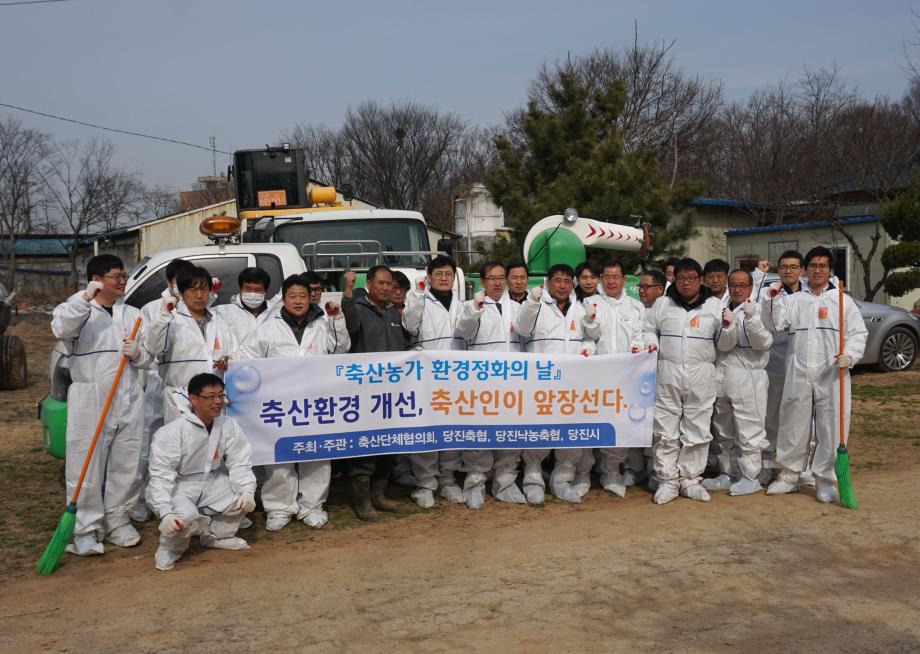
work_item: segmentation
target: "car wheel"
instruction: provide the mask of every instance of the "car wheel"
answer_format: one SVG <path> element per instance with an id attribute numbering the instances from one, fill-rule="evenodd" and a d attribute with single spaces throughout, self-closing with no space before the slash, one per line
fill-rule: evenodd
<path id="1" fill-rule="evenodd" d="M 893 327 L 885 336 L 880 347 L 878 366 L 882 372 L 895 372 L 910 368 L 916 359 L 918 346 L 916 336 L 907 327 Z"/>

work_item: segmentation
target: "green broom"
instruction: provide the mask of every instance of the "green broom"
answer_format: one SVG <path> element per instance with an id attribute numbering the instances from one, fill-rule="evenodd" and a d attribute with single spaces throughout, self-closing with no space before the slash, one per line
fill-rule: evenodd
<path id="1" fill-rule="evenodd" d="M 845 442 L 845 377 L 846 373 L 843 368 L 838 368 L 839 374 L 839 444 L 835 464 L 835 471 L 838 482 L 840 505 L 849 509 L 856 509 L 858 505 L 854 493 L 850 472 L 848 449 Z M 842 281 L 838 286 L 839 292 L 839 354 L 844 355 L 844 294 Z"/>
<path id="2" fill-rule="evenodd" d="M 41 558 L 36 565 L 35 569 L 38 574 L 47 576 L 53 573 L 58 566 L 65 549 L 72 539 L 75 525 L 78 498 L 93 455 L 96 444 L 111 405 L 115 393 L 127 361 L 127 356 L 123 355 L 98 422 L 77 483 L 71 500 L 67 505 L 55 531 Z M 129 339 L 135 339 L 141 323 L 141 318 L 137 318 Z"/>

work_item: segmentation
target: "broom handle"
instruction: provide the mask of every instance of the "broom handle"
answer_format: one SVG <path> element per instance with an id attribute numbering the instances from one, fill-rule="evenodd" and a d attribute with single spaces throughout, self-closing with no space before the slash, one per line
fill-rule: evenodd
<path id="1" fill-rule="evenodd" d="M 845 370 L 842 368 L 838 368 L 839 374 L 839 392 L 840 396 L 839 407 L 839 442 L 841 446 L 845 445 L 844 403 L 845 399 Z M 843 283 L 841 280 L 838 285 L 839 309 L 838 307 L 839 317 L 838 325 L 839 327 L 839 354 L 844 355 L 844 294 Z"/>
<path id="2" fill-rule="evenodd" d="M 102 429 L 115 393 L 128 358 L 126 355 L 122 355 L 116 374 L 110 389 L 103 409 L 98 422 L 76 486 L 71 501 L 72 504 L 76 504 L 90 463 L 92 458 L 97 441 Z M 131 341 L 135 339 L 141 323 L 141 319 L 139 316 L 135 322 L 130 337 Z"/>

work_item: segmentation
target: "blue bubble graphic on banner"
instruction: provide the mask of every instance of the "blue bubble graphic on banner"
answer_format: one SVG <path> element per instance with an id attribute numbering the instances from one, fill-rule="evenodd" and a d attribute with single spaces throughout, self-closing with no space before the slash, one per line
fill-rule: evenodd
<path id="1" fill-rule="evenodd" d="M 627 412 L 628 418 L 634 422 L 641 422 L 645 419 L 646 415 L 646 409 L 638 404 L 634 404 L 629 407 Z"/>
<path id="2" fill-rule="evenodd" d="M 243 396 L 251 394 L 259 389 L 262 381 L 260 373 L 253 367 L 249 365 L 243 365 L 233 370 L 232 374 L 228 375 L 226 381 L 230 394 L 236 396 Z"/>
<path id="3" fill-rule="evenodd" d="M 648 395 L 654 391 L 654 379 L 646 379 L 641 383 L 640 388 L 640 392 L 644 395 Z"/>

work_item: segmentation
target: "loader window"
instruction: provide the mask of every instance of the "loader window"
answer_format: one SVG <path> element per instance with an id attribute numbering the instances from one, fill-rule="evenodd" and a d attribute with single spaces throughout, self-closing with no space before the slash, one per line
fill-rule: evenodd
<path id="1" fill-rule="evenodd" d="M 306 189 L 303 170 L 298 164 L 296 152 L 237 152 L 236 157 L 235 173 L 237 178 L 239 210 L 270 208 L 273 201 L 277 207 L 285 206 L 289 207 L 306 206 Z"/>
<path id="2" fill-rule="evenodd" d="M 422 222 L 415 220 L 383 219 L 301 222 L 279 225 L 274 236 L 274 240 L 294 244 L 303 255 L 305 244 L 315 245 L 315 255 L 312 260 L 305 253 L 305 262 L 308 268 L 320 269 L 337 268 L 367 268 L 378 263 L 393 266 L 417 267 L 426 265 L 430 258 L 427 254 L 429 247 L 427 229 Z M 379 261 L 373 256 L 363 256 L 359 253 L 377 253 L 378 242 L 381 256 Z M 386 255 L 390 252 L 415 253 Z M 343 242 L 334 244 L 330 241 Z"/>

